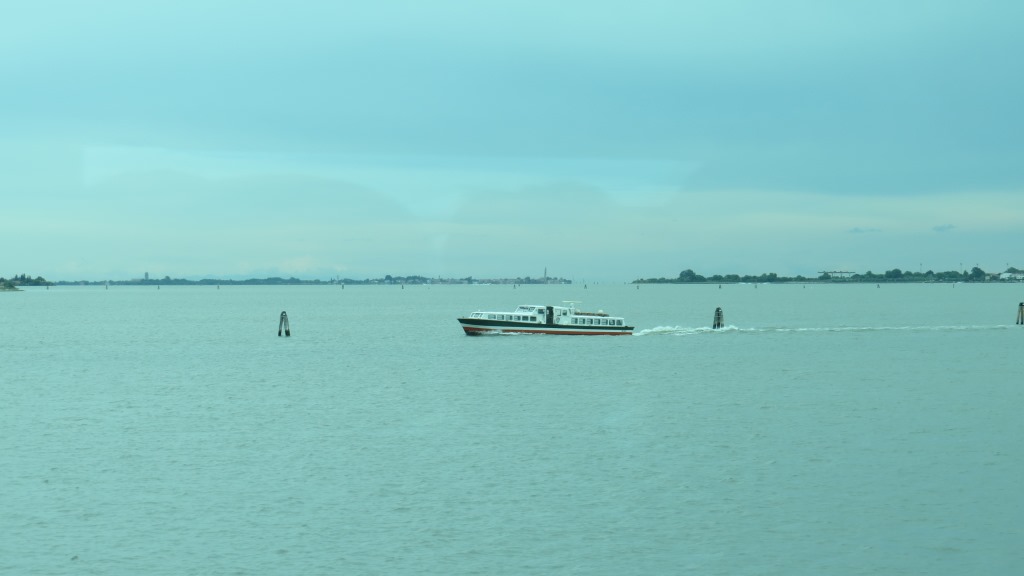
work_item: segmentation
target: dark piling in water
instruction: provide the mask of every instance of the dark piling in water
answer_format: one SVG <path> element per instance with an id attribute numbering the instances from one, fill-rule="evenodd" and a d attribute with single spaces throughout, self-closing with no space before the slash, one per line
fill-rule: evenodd
<path id="1" fill-rule="evenodd" d="M 290 327 L 288 318 L 286 312 L 282 311 L 280 316 L 279 325 L 278 336 L 280 337 L 282 334 L 283 329 L 285 337 L 290 337 Z"/>
<path id="2" fill-rule="evenodd" d="M 724 314 L 721 307 L 717 307 L 714 313 L 714 317 L 712 327 L 714 329 L 721 329 L 724 325 Z"/>
<path id="3" fill-rule="evenodd" d="M 1018 309 L 1017 324 L 1020 325 L 1024 325 L 1024 302 L 1021 302 Z"/>

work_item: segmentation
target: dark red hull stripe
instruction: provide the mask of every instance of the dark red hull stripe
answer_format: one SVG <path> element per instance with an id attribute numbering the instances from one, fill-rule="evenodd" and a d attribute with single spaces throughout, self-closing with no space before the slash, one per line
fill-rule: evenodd
<path id="1" fill-rule="evenodd" d="M 544 324 L 532 323 L 490 321 L 486 320 L 480 321 L 476 319 L 471 320 L 459 319 L 466 335 L 476 335 L 501 332 L 510 333 L 534 334 L 571 335 L 631 335 L 633 327 L 629 326 L 616 327 L 610 326 L 591 326 L 557 325 L 553 326 Z"/>

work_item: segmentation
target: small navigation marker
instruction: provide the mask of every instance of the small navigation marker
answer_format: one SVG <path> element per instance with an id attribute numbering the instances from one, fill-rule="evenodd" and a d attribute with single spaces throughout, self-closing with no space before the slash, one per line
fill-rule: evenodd
<path id="1" fill-rule="evenodd" d="M 282 328 L 286 337 L 290 337 L 290 327 L 288 318 L 286 312 L 282 310 L 280 317 L 278 334 L 279 338 L 282 334 Z"/>
<path id="2" fill-rule="evenodd" d="M 1020 302 L 1018 310 L 1017 325 L 1024 325 L 1024 302 Z"/>
<path id="3" fill-rule="evenodd" d="M 724 325 L 724 315 L 721 307 L 717 307 L 715 311 L 714 316 L 712 328 L 715 329 L 721 329 Z"/>

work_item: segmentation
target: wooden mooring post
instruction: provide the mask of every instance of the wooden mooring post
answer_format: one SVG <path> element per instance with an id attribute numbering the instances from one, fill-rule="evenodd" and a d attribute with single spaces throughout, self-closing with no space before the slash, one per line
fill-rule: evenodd
<path id="1" fill-rule="evenodd" d="M 714 316 L 712 328 L 715 329 L 721 329 L 724 325 L 724 314 L 721 307 L 717 307 L 714 313 Z"/>
<path id="2" fill-rule="evenodd" d="M 282 311 L 280 316 L 279 325 L 278 336 L 280 337 L 282 334 L 282 328 L 286 337 L 290 337 L 290 327 L 288 318 L 286 312 Z"/>
<path id="3" fill-rule="evenodd" d="M 1024 302 L 1021 302 L 1018 309 L 1017 324 L 1020 325 L 1024 325 Z"/>

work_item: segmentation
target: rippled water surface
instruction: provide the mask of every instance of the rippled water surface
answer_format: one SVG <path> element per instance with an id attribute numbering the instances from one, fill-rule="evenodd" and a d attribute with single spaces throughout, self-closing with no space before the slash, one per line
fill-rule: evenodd
<path id="1" fill-rule="evenodd" d="M 0 572 L 16 574 L 1007 574 L 1024 571 L 1024 491 L 1021 358 L 1024 327 L 1014 325 L 1022 285 L 813 285 L 541 286 L 65 287 L 0 294 L 6 334 L 0 352 Z M 633 337 L 499 336 L 465 337 L 454 318 L 466 312 L 565 301 L 623 316 L 638 329 Z M 287 310 L 293 336 L 277 337 L 278 315 Z M 719 305 L 728 328 L 708 328 Z"/>

